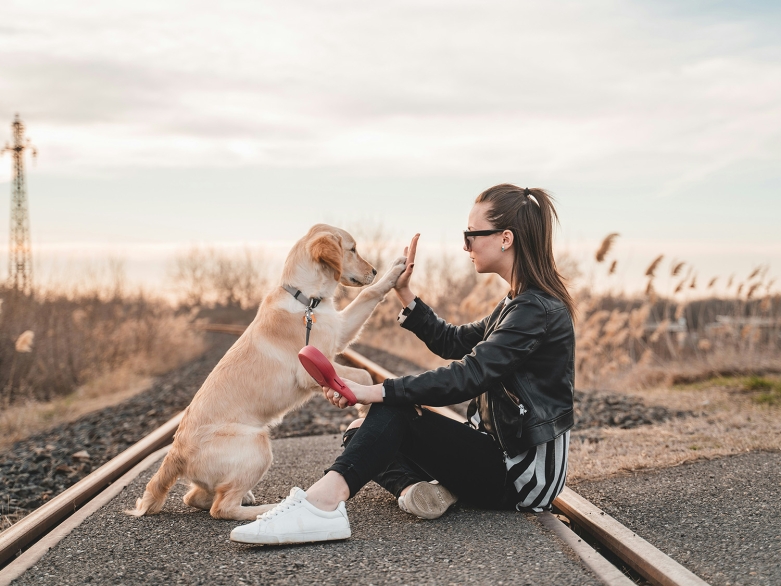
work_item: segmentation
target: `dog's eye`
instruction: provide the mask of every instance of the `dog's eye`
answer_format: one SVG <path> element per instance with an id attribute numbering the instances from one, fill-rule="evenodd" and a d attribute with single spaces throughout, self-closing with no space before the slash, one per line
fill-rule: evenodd
<path id="1" fill-rule="evenodd" d="M 356 253 L 356 249 L 354 246 L 350 251 L 350 252 L 355 253 Z"/>

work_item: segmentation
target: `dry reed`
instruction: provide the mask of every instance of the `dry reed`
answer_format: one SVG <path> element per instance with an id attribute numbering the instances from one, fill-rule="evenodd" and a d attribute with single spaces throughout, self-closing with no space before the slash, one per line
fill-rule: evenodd
<path id="1" fill-rule="evenodd" d="M 603 262 L 606 256 L 610 250 L 615 240 L 620 234 L 618 233 L 611 233 L 604 238 L 602 242 L 595 255 L 596 262 Z"/>
<path id="2" fill-rule="evenodd" d="M 665 255 L 660 255 L 654 259 L 645 272 L 645 276 L 653 278 L 655 276 L 655 272 L 662 260 Z"/>

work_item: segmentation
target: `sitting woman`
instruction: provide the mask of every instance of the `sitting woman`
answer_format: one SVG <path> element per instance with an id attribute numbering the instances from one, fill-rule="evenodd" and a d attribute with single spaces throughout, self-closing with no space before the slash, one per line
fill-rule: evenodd
<path id="1" fill-rule="evenodd" d="M 233 529 L 232 541 L 264 544 L 322 541 L 350 537 L 350 528 L 344 503 L 372 479 L 396 496 L 401 510 L 429 520 L 441 516 L 457 499 L 482 508 L 540 511 L 548 508 L 565 485 L 569 434 L 573 421 L 574 347 L 573 302 L 556 268 L 552 247 L 552 230 L 557 216 L 549 196 L 543 189 L 524 189 L 504 183 L 479 194 L 469 215 L 468 230 L 464 232 L 464 245 L 478 273 L 496 273 L 510 285 L 509 293 L 484 320 L 460 326 L 447 324 L 410 291 L 418 234 L 406 250 L 407 267 L 394 288 L 404 307 L 399 317 L 402 327 L 414 332 L 435 354 L 455 362 L 421 374 L 385 380 L 383 384 L 364 386 L 345 380 L 360 403 L 373 405 L 365 420 L 357 420 L 345 434 L 345 449 L 322 478 L 306 491 L 294 487 L 286 499 L 253 522 Z M 467 426 L 418 406 L 442 406 L 470 400 Z M 347 400 L 331 389 L 323 388 L 327 399 L 340 408 L 347 407 Z"/>

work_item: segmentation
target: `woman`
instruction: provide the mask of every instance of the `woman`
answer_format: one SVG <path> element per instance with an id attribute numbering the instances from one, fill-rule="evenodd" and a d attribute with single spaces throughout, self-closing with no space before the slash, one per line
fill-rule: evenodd
<path id="1" fill-rule="evenodd" d="M 345 380 L 361 404 L 373 404 L 366 419 L 355 422 L 345 434 L 345 449 L 323 477 L 305 492 L 295 487 L 285 500 L 250 524 L 234 528 L 230 539 L 247 543 L 286 543 L 347 538 L 351 535 L 344 502 L 372 479 L 397 496 L 402 510 L 429 519 L 442 515 L 458 498 L 478 507 L 538 511 L 548 508 L 565 484 L 569 431 L 573 424 L 574 341 L 572 300 L 556 268 L 552 250 L 552 229 L 557 216 L 549 196 L 543 189 L 523 189 L 504 183 L 479 194 L 469 215 L 469 228 L 464 233 L 464 245 L 478 273 L 496 273 L 510 285 L 510 292 L 484 320 L 460 326 L 446 324 L 410 290 L 418 235 L 405 251 L 407 266 L 394 288 L 404 307 L 398 319 L 440 357 L 456 360 L 445 367 L 367 387 Z M 467 426 L 419 407 L 448 405 L 470 399 Z M 341 409 L 347 406 L 347 399 L 324 387 L 326 398 Z"/>

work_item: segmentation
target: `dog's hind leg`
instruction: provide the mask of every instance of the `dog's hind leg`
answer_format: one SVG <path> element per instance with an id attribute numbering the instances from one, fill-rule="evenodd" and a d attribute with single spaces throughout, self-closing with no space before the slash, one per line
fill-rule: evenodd
<path id="1" fill-rule="evenodd" d="M 254 445 L 253 449 L 244 451 L 243 469 L 237 466 L 232 468 L 235 474 L 231 477 L 225 479 L 215 490 L 215 498 L 210 510 L 212 517 L 220 519 L 245 520 L 255 520 L 257 516 L 267 511 L 275 505 L 242 506 L 251 495 L 254 500 L 251 490 L 266 473 L 273 460 L 268 432 L 264 432 L 253 434 Z"/>
<path id="2" fill-rule="evenodd" d="M 243 497 L 241 502 L 242 506 L 246 506 L 253 505 L 255 504 L 256 500 L 252 491 L 248 491 Z"/>
<path id="3" fill-rule="evenodd" d="M 184 495 L 183 500 L 186 505 L 203 510 L 209 511 L 212 507 L 215 496 L 213 492 L 210 492 L 205 489 L 193 484 L 190 491 Z"/>
<path id="4" fill-rule="evenodd" d="M 225 486 L 221 486 L 217 488 L 214 502 L 210 510 L 211 516 L 217 519 L 228 519 L 240 521 L 255 520 L 257 516 L 264 513 L 277 505 L 241 506 L 243 490 L 239 490 Z"/>

